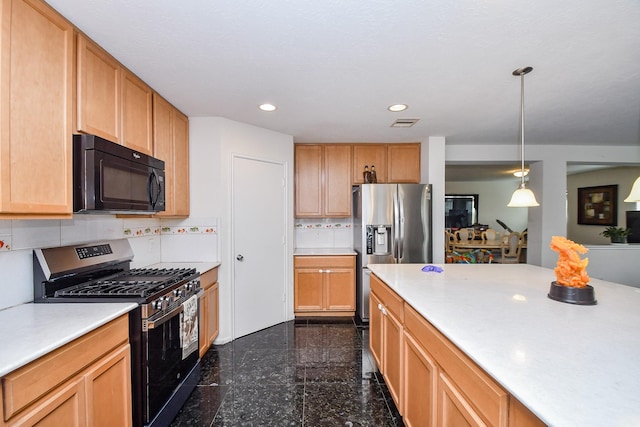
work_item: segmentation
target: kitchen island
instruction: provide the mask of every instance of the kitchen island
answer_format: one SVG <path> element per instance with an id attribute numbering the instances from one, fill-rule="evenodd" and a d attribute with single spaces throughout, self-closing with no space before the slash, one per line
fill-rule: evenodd
<path id="1" fill-rule="evenodd" d="M 443 272 L 422 272 L 424 264 L 390 265 L 377 264 L 368 266 L 376 276 L 501 386 L 548 426 L 640 426 L 640 289 L 594 279 L 590 283 L 595 289 L 598 305 L 580 306 L 554 301 L 547 297 L 550 284 L 555 278 L 553 270 L 530 265 L 471 265 L 455 264 L 441 265 Z"/>

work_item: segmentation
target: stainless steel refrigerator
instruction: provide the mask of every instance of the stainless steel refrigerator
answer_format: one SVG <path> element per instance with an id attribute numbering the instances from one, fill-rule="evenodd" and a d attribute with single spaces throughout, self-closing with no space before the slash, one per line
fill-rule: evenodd
<path id="1" fill-rule="evenodd" d="M 357 299 L 356 309 L 359 317 L 364 321 L 369 321 L 370 270 L 366 267 L 369 264 L 400 263 L 425 263 L 432 262 L 431 223 L 431 186 L 427 184 L 364 184 L 353 189 L 353 210 L 354 248 L 357 253 L 356 295 Z"/>

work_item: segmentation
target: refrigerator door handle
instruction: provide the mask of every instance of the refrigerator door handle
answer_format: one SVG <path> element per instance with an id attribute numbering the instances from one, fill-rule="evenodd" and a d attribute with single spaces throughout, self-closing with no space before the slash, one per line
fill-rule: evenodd
<path id="1" fill-rule="evenodd" d="M 397 259 L 398 263 L 400 263 L 404 255 L 405 223 L 405 215 L 404 208 L 405 200 L 401 198 L 401 194 L 399 190 L 397 193 L 397 211 L 398 209 L 396 224 L 397 222 L 398 236 L 398 250 Z"/>
<path id="2" fill-rule="evenodd" d="M 393 195 L 393 256 L 396 262 L 398 262 L 401 248 L 400 247 L 401 242 L 400 237 L 400 213 L 398 195 L 397 190 Z"/>

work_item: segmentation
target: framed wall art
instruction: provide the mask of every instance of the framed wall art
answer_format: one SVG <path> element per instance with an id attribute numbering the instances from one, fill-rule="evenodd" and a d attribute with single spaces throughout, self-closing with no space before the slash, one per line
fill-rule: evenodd
<path id="1" fill-rule="evenodd" d="M 578 224 L 588 225 L 617 226 L 617 199 L 618 185 L 607 185 L 602 186 L 578 188 Z"/>

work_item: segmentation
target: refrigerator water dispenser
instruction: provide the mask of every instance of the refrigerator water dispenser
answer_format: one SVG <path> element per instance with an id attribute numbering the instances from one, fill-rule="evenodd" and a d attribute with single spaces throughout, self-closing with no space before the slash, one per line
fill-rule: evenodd
<path id="1" fill-rule="evenodd" d="M 366 225 L 366 233 L 367 255 L 391 255 L 391 225 Z"/>

